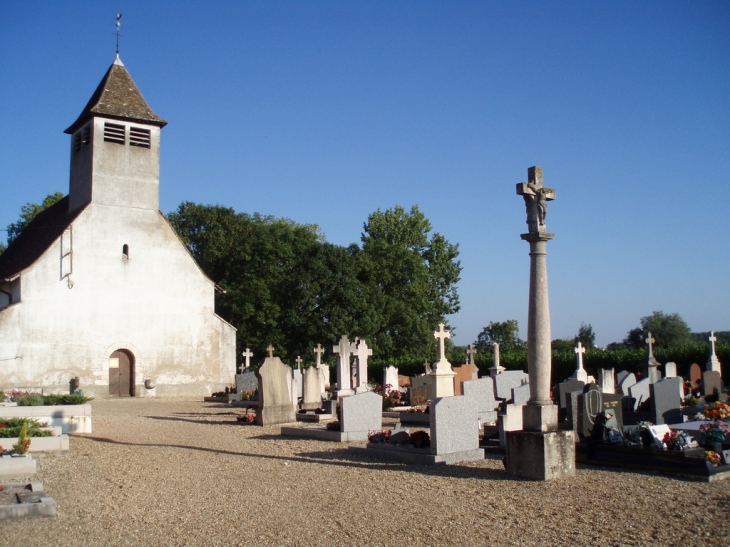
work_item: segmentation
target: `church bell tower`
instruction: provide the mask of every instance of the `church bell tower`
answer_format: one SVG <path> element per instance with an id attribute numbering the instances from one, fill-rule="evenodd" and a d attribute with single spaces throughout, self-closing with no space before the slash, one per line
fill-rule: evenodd
<path id="1" fill-rule="evenodd" d="M 64 133 L 72 135 L 69 195 L 69 212 L 91 203 L 103 205 L 159 210 L 159 182 L 160 130 L 168 123 L 155 114 L 148 105 L 118 56 L 107 72 L 79 117 Z"/>

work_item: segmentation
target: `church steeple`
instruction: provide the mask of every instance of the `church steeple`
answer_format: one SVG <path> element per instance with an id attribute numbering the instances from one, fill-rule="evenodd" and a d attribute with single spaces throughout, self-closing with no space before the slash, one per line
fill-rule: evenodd
<path id="1" fill-rule="evenodd" d="M 159 157 L 160 129 L 168 123 L 152 111 L 118 56 L 106 73 L 78 118 L 64 133 L 72 135 L 69 210 L 74 210 L 91 202 L 104 205 L 158 210 L 159 206 Z"/>
<path id="2" fill-rule="evenodd" d="M 64 133 L 72 134 L 91 117 L 95 115 L 115 119 L 137 122 L 164 127 L 168 123 L 155 114 L 145 100 L 118 55 L 99 84 L 91 98 L 75 122 Z"/>

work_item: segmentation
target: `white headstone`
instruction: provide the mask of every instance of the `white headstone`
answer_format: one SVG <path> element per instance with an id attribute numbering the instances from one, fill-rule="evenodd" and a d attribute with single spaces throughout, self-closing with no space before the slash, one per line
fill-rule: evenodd
<path id="1" fill-rule="evenodd" d="M 356 356 L 357 365 L 356 382 L 354 386 L 356 393 L 362 393 L 369 390 L 367 374 L 367 365 L 368 357 L 373 355 L 372 349 L 368 347 L 366 340 L 361 340 L 357 345 L 354 355 Z M 395 385 L 397 389 L 397 380 L 396 378 Z"/>
<path id="2" fill-rule="evenodd" d="M 645 378 L 640 381 L 629 387 L 629 394 L 634 400 L 633 410 L 637 410 L 640 405 L 649 400 L 650 394 L 650 382 L 649 378 Z"/>
<path id="3" fill-rule="evenodd" d="M 354 350 L 347 336 L 343 335 L 340 340 L 339 345 L 333 347 L 333 353 L 337 354 L 338 358 L 337 367 L 337 393 L 342 396 L 350 395 L 354 393 L 351 382 L 351 373 L 350 358 Z"/>
<path id="4" fill-rule="evenodd" d="M 599 386 L 602 393 L 612 394 L 616 393 L 615 379 L 614 374 L 614 369 L 599 369 L 598 373 L 599 379 Z"/>
<path id="5" fill-rule="evenodd" d="M 676 363 L 672 362 L 667 362 L 665 365 L 665 377 L 668 378 L 672 378 L 677 376 L 677 368 Z"/>
<path id="6" fill-rule="evenodd" d="M 383 386 L 384 392 L 395 391 L 399 391 L 398 380 L 398 369 L 394 366 L 390 365 L 384 368 L 383 375 Z"/>
<path id="7" fill-rule="evenodd" d="M 636 377 L 634 373 L 630 373 L 622 379 L 619 385 L 619 388 L 625 397 L 630 395 L 630 387 L 636 384 Z"/>
<path id="8" fill-rule="evenodd" d="M 706 367 L 706 371 L 716 371 L 722 374 L 721 368 L 721 364 L 716 354 L 715 349 L 715 344 L 717 340 L 713 330 L 708 339 L 711 345 L 711 350 Z"/>
<path id="9" fill-rule="evenodd" d="M 302 410 L 311 410 L 320 408 L 322 405 L 322 400 L 320 388 L 320 373 L 317 367 L 308 367 L 303 372 L 303 398 L 301 406 Z"/>
<path id="10" fill-rule="evenodd" d="M 582 346 L 582 342 L 578 341 L 578 346 L 573 350 L 577 355 L 577 367 L 575 373 L 570 377 L 573 379 L 587 383 L 588 383 L 588 375 L 583 366 L 583 355 L 587 350 Z"/>
<path id="11" fill-rule="evenodd" d="M 451 337 L 451 333 L 444 329 L 445 325 L 440 322 L 438 330 L 434 332 L 434 337 L 439 341 L 439 353 L 440 357 L 433 370 L 430 376 L 432 380 L 432 391 L 431 398 L 434 399 L 442 397 L 454 396 L 454 383 L 453 379 L 456 374 L 452 369 L 450 364 L 445 355 L 445 340 Z"/>

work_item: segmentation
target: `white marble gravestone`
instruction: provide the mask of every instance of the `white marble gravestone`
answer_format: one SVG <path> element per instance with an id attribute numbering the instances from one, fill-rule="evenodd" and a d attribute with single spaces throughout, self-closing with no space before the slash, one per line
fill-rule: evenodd
<path id="1" fill-rule="evenodd" d="M 398 378 L 398 368 L 392 365 L 386 366 L 383 371 L 383 386 L 384 392 L 395 391 L 399 391 Z"/>
<path id="2" fill-rule="evenodd" d="M 432 386 L 431 399 L 454 396 L 454 382 L 453 378 L 457 375 L 453 371 L 451 365 L 445 355 L 445 340 L 450 338 L 451 334 L 443 328 L 446 326 L 441 322 L 438 330 L 434 332 L 434 337 L 438 340 L 439 346 L 440 358 L 429 375 L 432 382 Z"/>
<path id="3" fill-rule="evenodd" d="M 676 363 L 672 362 L 667 362 L 664 367 L 665 369 L 665 375 L 664 373 L 665 378 L 672 378 L 677 376 L 677 368 Z"/>
<path id="4" fill-rule="evenodd" d="M 280 358 L 272 356 L 273 350 L 270 345 L 270 356 L 265 359 L 263 364 L 256 371 L 256 375 L 259 380 L 259 403 L 256 415 L 256 424 L 261 425 L 266 425 L 296 422 L 295 409 L 291 399 L 291 368 L 282 362 Z"/>
<path id="5" fill-rule="evenodd" d="M 374 353 L 365 340 L 360 340 L 357 344 L 354 354 L 356 358 L 356 375 L 354 387 L 356 393 L 362 393 L 369 390 L 367 373 L 368 369 L 368 357 Z M 395 385 L 397 388 L 397 379 Z"/>
<path id="6" fill-rule="evenodd" d="M 303 399 L 301 405 L 301 410 L 312 410 L 321 408 L 322 404 L 322 399 L 320 387 L 320 373 L 317 367 L 310 367 L 303 370 Z"/>

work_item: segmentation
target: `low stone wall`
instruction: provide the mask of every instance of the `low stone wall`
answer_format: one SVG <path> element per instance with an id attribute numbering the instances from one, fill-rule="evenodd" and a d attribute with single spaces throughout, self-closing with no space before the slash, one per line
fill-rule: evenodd
<path id="1" fill-rule="evenodd" d="M 61 432 L 65 434 L 72 433 L 91 433 L 92 429 L 91 404 L 77 405 L 35 406 L 8 406 L 0 407 L 0 417 L 7 418 L 31 418 L 42 422 L 46 422 L 48 426 L 57 427 L 61 427 Z"/>

